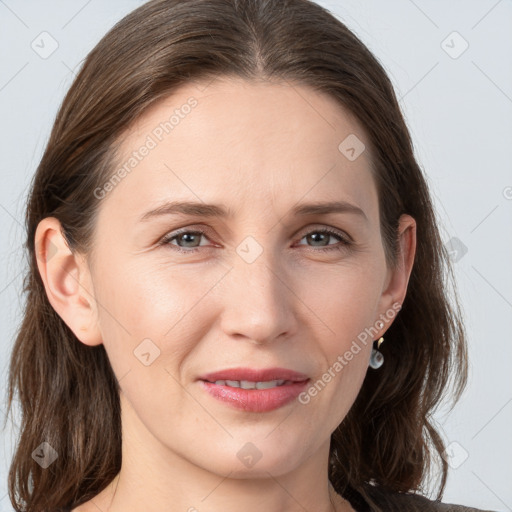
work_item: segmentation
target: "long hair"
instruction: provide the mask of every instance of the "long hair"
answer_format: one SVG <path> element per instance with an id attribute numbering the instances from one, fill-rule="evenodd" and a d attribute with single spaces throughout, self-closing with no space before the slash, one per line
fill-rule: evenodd
<path id="1" fill-rule="evenodd" d="M 8 399 L 9 413 L 17 393 L 21 415 L 20 433 L 9 473 L 9 496 L 17 512 L 37 512 L 81 505 L 103 490 L 121 469 L 121 425 L 119 386 L 103 345 L 91 347 L 82 344 L 49 304 L 37 266 L 34 236 L 37 225 L 44 217 L 56 216 L 71 250 L 89 253 L 100 201 L 94 193 L 115 171 L 116 147 L 128 127 L 154 103 L 169 95 L 182 84 L 232 76 L 249 80 L 267 80 L 309 86 L 332 97 L 357 118 L 369 136 L 373 158 L 372 171 L 378 192 L 381 235 L 389 268 L 396 268 L 398 250 L 397 226 L 400 214 L 410 214 L 417 222 L 417 249 L 406 298 L 381 347 L 386 362 L 378 372 L 368 372 L 358 396 L 347 416 L 330 437 L 329 478 L 338 493 L 358 492 L 378 509 L 371 497 L 387 493 L 419 491 L 438 463 L 438 500 L 444 492 L 448 467 L 443 457 L 444 444 L 431 415 L 449 390 L 456 404 L 467 382 L 466 333 L 456 292 L 449 298 L 456 285 L 449 257 L 443 245 L 427 182 L 414 156 L 413 145 L 391 83 L 381 64 L 355 35 L 328 10 L 308 0 L 153 0 L 133 11 L 114 26 L 89 53 L 59 109 L 49 139 L 31 185 L 25 217 L 27 269 L 24 279 L 25 309 L 10 360 Z M 31 454 L 44 442 L 48 442 L 59 458 L 44 470 Z"/>

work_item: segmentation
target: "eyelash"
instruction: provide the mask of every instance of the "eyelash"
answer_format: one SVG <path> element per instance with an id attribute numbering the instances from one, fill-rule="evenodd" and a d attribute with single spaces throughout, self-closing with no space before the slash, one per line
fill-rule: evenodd
<path id="1" fill-rule="evenodd" d="M 317 229 L 310 231 L 300 238 L 301 240 L 307 236 L 316 233 L 331 235 L 340 239 L 340 244 L 342 245 L 337 244 L 325 247 L 316 248 L 310 247 L 316 251 L 324 252 L 333 251 L 342 251 L 353 244 L 352 242 L 338 232 L 327 228 Z M 184 229 L 183 231 L 171 233 L 163 237 L 158 243 L 159 246 L 165 246 L 172 245 L 172 249 L 182 253 L 195 253 L 201 248 L 199 247 L 185 249 L 177 245 L 171 244 L 170 242 L 185 234 L 198 235 L 204 235 L 207 239 L 207 233 L 201 230 L 190 230 Z"/>

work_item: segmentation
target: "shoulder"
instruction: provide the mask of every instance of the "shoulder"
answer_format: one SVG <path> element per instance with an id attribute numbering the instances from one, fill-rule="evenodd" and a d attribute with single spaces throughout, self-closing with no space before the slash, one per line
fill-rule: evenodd
<path id="1" fill-rule="evenodd" d="M 406 510 L 422 512 L 496 512 L 494 511 L 479 509 L 462 505 L 452 504 L 439 501 L 431 500 L 424 496 L 417 494 L 399 493 L 388 494 L 385 501 L 387 506 L 395 505 L 397 510 L 403 510 L 406 506 Z"/>
<path id="2" fill-rule="evenodd" d="M 388 512 L 402 512 L 405 510 L 408 512 L 497 512 L 487 509 L 480 509 L 463 505 L 453 504 L 430 499 L 420 494 L 408 492 L 408 493 L 392 491 L 376 485 L 366 484 L 363 489 L 356 490 L 351 487 L 345 490 L 347 498 L 355 510 L 359 512 L 371 512 L 375 510 L 380 510 Z"/>

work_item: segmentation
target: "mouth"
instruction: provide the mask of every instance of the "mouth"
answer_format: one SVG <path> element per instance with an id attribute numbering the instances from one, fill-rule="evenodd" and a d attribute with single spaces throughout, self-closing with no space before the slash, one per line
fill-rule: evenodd
<path id="1" fill-rule="evenodd" d="M 251 389 L 269 389 L 285 385 L 293 384 L 295 381 L 287 380 L 281 380 L 259 381 L 255 382 L 253 381 L 243 380 L 239 381 L 235 380 L 218 380 L 214 382 L 208 381 L 203 382 L 209 382 L 218 385 L 222 386 L 226 386 L 234 388 L 239 388 L 248 390 Z"/>
<path id="2" fill-rule="evenodd" d="M 209 395 L 227 405 L 246 412 L 267 412 L 272 411 L 291 403 L 307 386 L 310 378 L 301 373 L 286 369 L 278 368 L 259 370 L 238 368 L 240 369 L 225 370 L 206 375 L 199 379 L 201 386 Z"/>
<path id="3" fill-rule="evenodd" d="M 214 383 L 219 381 L 245 383 L 263 383 L 276 381 L 282 385 L 285 381 L 298 382 L 309 379 L 308 375 L 290 369 L 275 367 L 273 368 L 260 369 L 248 368 L 239 368 L 227 369 L 214 372 L 201 376 L 200 379 L 209 382 Z"/>

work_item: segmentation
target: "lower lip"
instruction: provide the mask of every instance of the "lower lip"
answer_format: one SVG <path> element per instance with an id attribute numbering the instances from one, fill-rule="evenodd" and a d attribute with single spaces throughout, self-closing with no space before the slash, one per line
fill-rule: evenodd
<path id="1" fill-rule="evenodd" d="M 214 397 L 238 409 L 250 412 L 265 412 L 277 409 L 291 402 L 307 387 L 309 380 L 296 382 L 268 389 L 250 389 L 250 390 L 221 385 L 205 381 L 200 381 L 204 389 Z"/>

